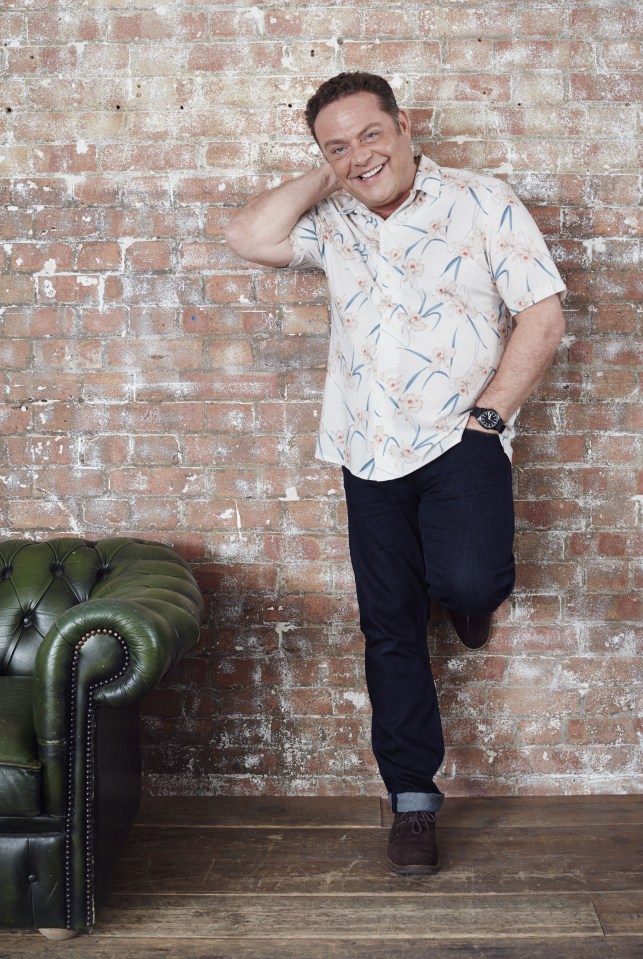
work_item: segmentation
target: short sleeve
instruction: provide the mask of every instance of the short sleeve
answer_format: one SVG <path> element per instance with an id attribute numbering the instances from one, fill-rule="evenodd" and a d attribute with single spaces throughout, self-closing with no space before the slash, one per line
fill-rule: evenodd
<path id="1" fill-rule="evenodd" d="M 298 221 L 293 228 L 289 237 L 294 257 L 288 265 L 289 268 L 324 269 L 323 257 L 318 235 L 318 226 L 319 222 L 314 210 L 308 210 Z"/>
<path id="2" fill-rule="evenodd" d="M 490 218 L 488 238 L 488 256 L 493 278 L 500 295 L 511 314 L 515 314 L 556 293 L 563 301 L 566 288 L 539 229 L 529 212 L 515 194 L 505 183 L 501 183 L 494 197 L 495 202 Z"/>

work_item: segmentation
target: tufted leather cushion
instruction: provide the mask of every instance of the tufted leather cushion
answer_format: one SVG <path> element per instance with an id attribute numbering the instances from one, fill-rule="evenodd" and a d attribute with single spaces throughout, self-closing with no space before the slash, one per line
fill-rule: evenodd
<path id="1" fill-rule="evenodd" d="M 37 816 L 41 810 L 41 769 L 33 723 L 32 679 L 24 677 L 0 677 L 0 816 Z"/>
<path id="2" fill-rule="evenodd" d="M 76 539 L 63 538 L 40 543 L 17 540 L 0 543 L 0 674 L 32 675 L 36 653 L 44 637 L 60 614 L 71 607 L 87 600 L 97 579 L 102 562 L 95 546 Z"/>

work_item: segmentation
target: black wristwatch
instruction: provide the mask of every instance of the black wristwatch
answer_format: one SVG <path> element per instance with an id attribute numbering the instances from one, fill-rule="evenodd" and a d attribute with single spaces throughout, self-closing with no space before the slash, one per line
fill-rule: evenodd
<path id="1" fill-rule="evenodd" d="M 476 407 L 471 410 L 471 415 L 474 416 L 483 428 L 501 433 L 505 430 L 505 424 L 500 415 L 495 410 L 488 408 Z"/>

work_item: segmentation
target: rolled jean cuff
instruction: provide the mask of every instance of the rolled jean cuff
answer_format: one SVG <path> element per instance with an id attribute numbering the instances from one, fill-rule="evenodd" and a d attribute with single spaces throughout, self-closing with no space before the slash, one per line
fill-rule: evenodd
<path id="1" fill-rule="evenodd" d="M 441 792 L 431 793 L 409 792 L 394 794 L 389 793 L 389 800 L 391 804 L 391 808 L 394 813 L 398 813 L 418 811 L 428 811 L 435 812 L 439 811 L 444 801 L 444 796 Z"/>

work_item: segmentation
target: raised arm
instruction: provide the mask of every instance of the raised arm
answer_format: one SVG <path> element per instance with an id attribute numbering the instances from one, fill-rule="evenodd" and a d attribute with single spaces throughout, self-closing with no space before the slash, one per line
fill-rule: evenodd
<path id="1" fill-rule="evenodd" d="M 232 218 L 225 231 L 225 238 L 230 247 L 243 259 L 266 266 L 277 267 L 287 266 L 293 258 L 289 235 L 301 215 L 321 200 L 331 195 L 339 186 L 332 169 L 327 163 L 304 175 L 254 197 L 243 209 Z"/>
<path id="2" fill-rule="evenodd" d="M 514 316 L 514 329 L 496 374 L 477 401 L 475 405 L 496 409 L 504 419 L 508 419 L 534 390 L 551 364 L 564 332 L 564 320 L 558 295 L 551 295 Z M 468 428 L 483 429 L 472 416 L 468 422 Z"/>

